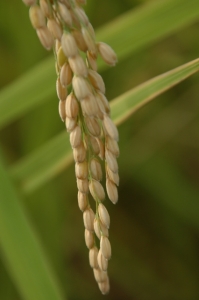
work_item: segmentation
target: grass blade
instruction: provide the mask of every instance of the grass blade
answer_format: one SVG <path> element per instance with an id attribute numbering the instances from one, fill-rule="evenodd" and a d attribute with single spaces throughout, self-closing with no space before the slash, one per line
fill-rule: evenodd
<path id="1" fill-rule="evenodd" d="M 150 1 L 134 10 L 123 15 L 109 24 L 104 26 L 97 31 L 97 38 L 111 44 L 110 45 L 116 50 L 120 59 L 127 56 L 132 53 L 145 47 L 150 45 L 159 39 L 163 39 L 170 34 L 198 19 L 199 15 L 198 11 L 199 7 L 199 2 L 196 0 L 191 0 L 189 3 L 185 0 L 158 0 L 154 1 Z"/>
<path id="2" fill-rule="evenodd" d="M 60 135 L 30 155 L 25 158 L 23 158 L 10 168 L 10 172 L 14 179 L 20 183 L 24 192 L 29 193 L 38 188 L 38 187 L 52 178 L 59 172 L 65 168 L 72 160 L 72 155 L 70 146 L 65 133 L 61 133 Z M 165 91 L 171 88 L 175 85 L 184 80 L 199 70 L 199 58 L 186 64 L 154 78 L 131 90 L 111 102 L 112 112 L 112 116 L 116 124 L 118 125 L 126 120 L 138 109 Z"/>
<path id="3" fill-rule="evenodd" d="M 117 125 L 123 122 L 133 114 L 137 110 L 164 92 L 198 71 L 199 71 L 199 58 L 190 62 L 154 78 L 125 93 L 112 101 L 112 117 Z"/>
<path id="4" fill-rule="evenodd" d="M 159 39 L 162 39 L 172 33 L 198 19 L 199 15 L 199 4 L 198 0 L 166 0 L 156 1 L 148 3 L 135 10 L 128 12 L 109 24 L 106 25 L 97 31 L 97 40 L 101 40 L 110 44 L 117 53 L 120 60 L 128 56 L 134 52 L 150 45 Z M 53 58 L 51 57 L 44 61 L 20 78 L 0 92 L 0 128 L 15 120 L 29 111 L 48 100 L 50 96 L 55 95 L 55 75 Z M 107 67 L 100 61 L 99 70 Z"/>
<path id="5" fill-rule="evenodd" d="M 42 184 L 47 182 L 58 174 L 66 168 L 66 166 L 72 162 L 72 153 L 70 144 L 65 131 L 60 134 L 48 142 L 43 146 L 39 147 L 36 151 L 25 158 L 23 158 L 13 166 L 11 168 L 11 174 L 15 180 L 19 182 L 21 187 L 23 191 L 28 193 L 38 188 Z"/>
<path id="6" fill-rule="evenodd" d="M 19 199 L 7 173 L 0 161 L 0 233 L 1 253 L 4 259 L 3 260 L 5 263 L 13 280 L 17 286 L 22 299 L 29 300 L 59 300 L 63 299 L 59 290 L 52 272 L 46 260 L 37 238 L 21 205 Z"/>
<path id="7" fill-rule="evenodd" d="M 21 77 L 15 81 L 7 87 L 2 90 L 0 94 L 0 128 L 8 124 L 19 117 L 38 106 L 42 103 L 49 100 L 49 97 L 55 94 L 55 84 L 56 76 L 53 68 L 54 64 L 52 57 L 50 57 L 37 65 Z"/>

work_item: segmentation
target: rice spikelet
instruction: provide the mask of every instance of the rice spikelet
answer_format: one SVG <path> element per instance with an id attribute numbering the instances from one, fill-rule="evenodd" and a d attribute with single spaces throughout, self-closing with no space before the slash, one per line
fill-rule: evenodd
<path id="1" fill-rule="evenodd" d="M 117 129 L 110 117 L 110 108 L 109 103 L 105 95 L 105 84 L 101 76 L 97 71 L 97 58 L 99 54 L 108 65 L 114 66 L 117 61 L 117 56 L 110 46 L 102 42 L 96 43 L 95 38 L 95 32 L 82 6 L 86 4 L 86 0 L 41 0 L 37 1 L 33 0 L 22 0 L 29 7 L 29 14 L 32 25 L 35 30 L 42 45 L 48 50 L 54 47 L 56 73 L 57 73 L 56 89 L 59 102 L 58 108 L 61 119 L 65 122 L 66 128 L 70 135 L 70 142 L 72 147 L 75 164 L 75 172 L 77 181 L 78 195 L 78 204 L 79 208 L 83 213 L 83 221 L 85 229 L 85 241 L 86 245 L 89 250 L 89 262 L 100 290 L 103 294 L 107 294 L 110 288 L 108 275 L 107 271 L 108 267 L 108 261 L 111 257 L 111 245 L 109 239 L 110 216 L 104 204 L 105 196 L 105 190 L 101 182 L 103 175 L 103 164 L 105 169 L 107 195 L 114 205 L 118 200 L 117 186 L 119 185 L 118 165 L 116 159 L 119 154 L 119 150 L 118 143 L 119 137 Z M 95 213 L 92 207 L 95 207 Z M 69 87 L 71 91 L 69 95 Z"/>

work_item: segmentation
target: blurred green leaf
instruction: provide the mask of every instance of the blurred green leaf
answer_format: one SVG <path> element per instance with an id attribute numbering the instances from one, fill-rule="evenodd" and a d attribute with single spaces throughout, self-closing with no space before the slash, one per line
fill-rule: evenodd
<path id="1" fill-rule="evenodd" d="M 120 124 L 124 122 L 128 118 L 137 110 L 167 90 L 171 88 L 175 85 L 186 79 L 186 78 L 199 71 L 199 58 L 190 62 L 154 78 L 125 93 L 112 101 L 112 117 L 116 124 Z"/>
<path id="2" fill-rule="evenodd" d="M 187 0 L 158 0 L 154 1 L 150 1 L 134 10 L 130 11 L 113 21 L 109 24 L 102 27 L 97 31 L 97 39 L 109 43 L 116 51 L 120 59 L 126 57 L 134 52 L 152 44 L 159 39 L 162 39 L 181 28 L 186 26 L 199 18 L 199 2 L 196 0 L 185 1 Z"/>
<path id="3" fill-rule="evenodd" d="M 0 241 L 3 259 L 7 268 L 8 268 L 10 275 L 17 286 L 22 298 L 26 300 L 59 300 L 63 299 L 53 273 L 49 266 L 38 240 L 32 227 L 20 203 L 20 201 L 10 179 L 0 160 Z"/>
<path id="4" fill-rule="evenodd" d="M 12 121 L 31 110 L 48 100 L 51 95 L 55 92 L 55 80 L 56 78 L 55 73 L 53 70 L 54 63 L 52 58 L 50 57 L 34 67 L 24 75 L 2 90 L 0 94 L 0 128 Z"/>
<path id="5" fill-rule="evenodd" d="M 146 4 L 135 10 L 132 10 L 113 21 L 97 31 L 97 40 L 101 40 L 106 42 L 112 46 L 118 55 L 119 59 L 125 58 L 134 52 L 152 44 L 158 40 L 195 21 L 199 16 L 199 2 L 196 0 L 172 0 L 157 0 Z M 53 58 L 51 57 L 39 64 L 20 78 L 1 91 L 0 96 L 0 127 L 4 126 L 36 107 L 48 100 L 51 95 L 55 94 L 55 75 Z M 107 67 L 100 59 L 99 64 L 99 71 Z"/>
<path id="6" fill-rule="evenodd" d="M 61 133 L 61 134 L 37 150 L 32 154 L 18 161 L 15 165 L 11 166 L 10 172 L 14 179 L 19 181 L 24 192 L 29 193 L 53 177 L 67 166 L 72 160 L 71 147 L 65 133 Z M 167 90 L 193 74 L 199 70 L 199 58 L 184 65 L 152 79 L 129 91 L 111 102 L 112 116 L 116 124 L 120 124 L 128 118 L 138 109 Z"/>
<path id="7" fill-rule="evenodd" d="M 13 178 L 20 182 L 21 188 L 28 193 L 37 188 L 42 184 L 47 182 L 66 168 L 66 166 L 72 162 L 72 155 L 71 146 L 68 140 L 66 132 L 62 132 L 62 133 L 52 139 L 43 146 L 39 147 L 34 153 L 29 155 L 26 157 L 21 159 L 15 164 L 11 168 L 11 174 Z"/>

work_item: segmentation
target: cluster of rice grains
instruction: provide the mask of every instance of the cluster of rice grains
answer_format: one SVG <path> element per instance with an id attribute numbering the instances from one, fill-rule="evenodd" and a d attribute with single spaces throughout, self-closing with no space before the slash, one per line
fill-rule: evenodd
<path id="1" fill-rule="evenodd" d="M 70 141 L 73 151 L 78 191 L 78 204 L 80 209 L 83 213 L 83 220 L 85 228 L 85 241 L 89 251 L 89 258 L 90 266 L 93 268 L 94 276 L 102 293 L 105 294 L 109 292 L 109 279 L 107 273 L 108 261 L 111 257 L 111 247 L 109 239 L 109 234 L 110 218 L 107 210 L 103 203 L 105 196 L 105 192 L 101 183 L 102 179 L 102 170 L 101 163 L 105 162 L 106 184 L 106 189 L 109 199 L 115 204 L 118 200 L 117 184 L 119 184 L 118 167 L 116 158 L 119 154 L 118 141 L 118 133 L 117 129 L 110 118 L 110 109 L 109 104 L 105 96 L 105 86 L 102 78 L 97 72 L 97 58 L 98 53 L 107 64 L 114 66 L 117 60 L 116 55 L 112 49 L 107 44 L 100 42 L 96 44 L 94 30 L 82 8 L 87 0 L 40 0 L 38 4 L 36 0 L 22 0 L 25 4 L 30 6 L 29 14 L 31 22 L 36 31 L 42 45 L 49 51 L 53 46 L 55 55 L 57 78 L 56 87 L 59 100 L 59 113 L 61 118 L 65 123 L 67 130 L 70 135 Z M 96 212 L 94 212 L 89 203 L 89 194 L 95 201 Z"/>

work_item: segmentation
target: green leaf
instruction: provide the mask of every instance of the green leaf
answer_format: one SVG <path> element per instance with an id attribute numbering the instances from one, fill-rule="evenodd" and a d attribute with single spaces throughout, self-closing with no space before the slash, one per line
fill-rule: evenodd
<path id="1" fill-rule="evenodd" d="M 150 45 L 160 39 L 162 39 L 181 28 L 186 26 L 199 18 L 199 2 L 195 0 L 188 1 L 184 0 L 159 0 L 155 1 L 150 1 L 134 10 L 126 13 L 109 24 L 104 26 L 97 31 L 97 39 L 109 43 L 117 53 L 120 59 L 126 57 L 134 52 L 144 48 L 145 47 Z"/>
<path id="2" fill-rule="evenodd" d="M 136 51 L 140 50 L 163 38 L 198 19 L 199 15 L 199 4 L 198 0 L 158 0 L 144 5 L 123 15 L 109 24 L 106 25 L 97 31 L 97 40 L 105 41 L 112 46 L 118 55 L 119 60 L 124 59 Z M 55 95 L 55 75 L 53 58 L 51 57 L 41 63 L 0 92 L 0 128 L 15 120 L 46 101 L 48 101 L 49 97 Z M 107 68 L 107 66 L 100 61 L 99 64 L 99 70 Z"/>
<path id="3" fill-rule="evenodd" d="M 18 196 L 6 171 L 0 160 L 0 241 L 2 254 L 4 258 L 4 262 L 17 286 L 22 299 L 29 300 L 60 300 L 64 298 L 62 296 L 51 269 L 47 262 L 39 242 L 19 200 Z"/>
<path id="4" fill-rule="evenodd" d="M 123 122 L 133 114 L 137 110 L 167 90 L 171 88 L 196 72 L 199 71 L 199 58 L 190 62 L 154 78 L 125 93 L 112 101 L 111 105 L 112 109 L 112 117 L 117 125 Z"/>
<path id="5" fill-rule="evenodd" d="M 63 132 L 52 139 L 43 146 L 39 147 L 36 151 L 25 158 L 23 158 L 11 167 L 11 174 L 15 180 L 19 181 L 21 186 L 22 190 L 28 193 L 37 188 L 42 184 L 47 182 L 66 168 L 66 166 L 72 162 L 72 155 L 70 143 L 69 144 L 67 133 Z"/>
<path id="6" fill-rule="evenodd" d="M 10 172 L 14 179 L 20 182 L 20 184 L 24 192 L 29 193 L 53 177 L 59 172 L 63 170 L 72 160 L 71 148 L 65 132 L 61 134 L 28 156 L 19 160 L 16 164 L 11 167 Z M 112 115 L 113 119 L 117 125 L 120 124 L 126 120 L 137 110 L 159 95 L 198 71 L 199 71 L 199 58 L 186 64 L 154 78 L 129 91 L 111 102 Z"/>
<path id="7" fill-rule="evenodd" d="M 0 128 L 8 124 L 34 108 L 39 106 L 46 101 L 48 101 L 51 95 L 55 94 L 55 82 L 56 78 L 55 73 L 53 69 L 54 63 L 52 57 L 50 57 L 39 64 L 33 68 L 25 74 L 20 78 L 15 81 L 7 87 L 2 90 L 0 94 Z"/>

